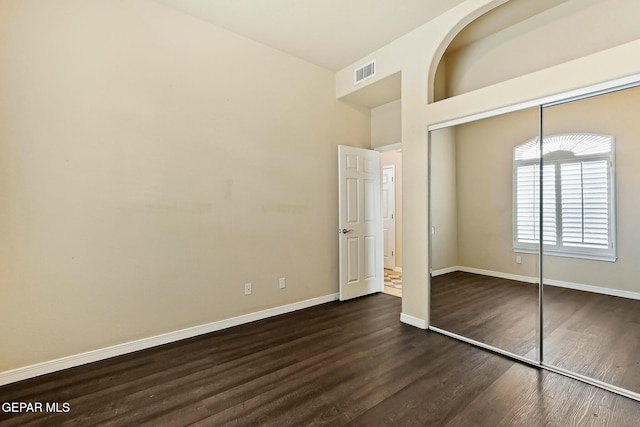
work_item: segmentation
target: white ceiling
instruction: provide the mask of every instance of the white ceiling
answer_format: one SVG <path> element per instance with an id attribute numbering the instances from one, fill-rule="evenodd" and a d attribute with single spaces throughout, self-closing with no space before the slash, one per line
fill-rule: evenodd
<path id="1" fill-rule="evenodd" d="M 335 71 L 345 67 L 459 4 L 465 0 L 234 0 L 155 0 L 161 3 L 222 27 L 236 33 Z"/>

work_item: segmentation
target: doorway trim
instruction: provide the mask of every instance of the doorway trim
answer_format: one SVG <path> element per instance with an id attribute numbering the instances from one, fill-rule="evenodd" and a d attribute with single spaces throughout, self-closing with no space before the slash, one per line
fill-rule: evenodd
<path id="1" fill-rule="evenodd" d="M 396 143 L 390 144 L 372 148 L 375 151 L 382 153 L 392 151 L 402 151 L 402 145 L 401 141 Z M 397 168 L 395 168 L 394 173 L 394 179 L 396 180 L 396 189 L 394 189 L 396 200 L 395 207 L 396 205 L 396 212 L 395 216 L 396 224 L 396 234 L 397 232 L 397 217 L 398 205 L 402 206 L 402 199 L 398 200 L 397 195 L 397 190 L 398 179 Z M 398 252 L 397 241 L 396 237 L 394 244 L 394 248 L 396 256 L 396 265 L 397 263 L 397 256 Z M 397 272 L 402 273 L 402 267 L 398 267 L 397 264 L 392 270 Z M 400 183 L 402 180 L 402 175 L 400 175 Z M 383 166 L 381 162 L 381 172 Z M 402 233 L 402 227 L 401 229 L 401 235 Z"/>
<path id="2" fill-rule="evenodd" d="M 403 143 L 399 142 L 397 143 L 391 144 L 373 148 L 374 151 L 383 152 L 398 150 L 402 150 L 402 144 Z"/>
<path id="3" fill-rule="evenodd" d="M 390 165 L 382 165 L 382 194 L 381 201 L 383 229 L 383 238 L 384 248 L 383 252 L 385 269 L 390 269 L 395 271 L 396 267 L 395 252 L 396 254 L 396 195 L 395 186 L 396 168 L 394 163 Z M 388 183 L 385 180 L 387 176 L 390 179 Z M 388 229 L 388 233 L 384 232 Z"/>

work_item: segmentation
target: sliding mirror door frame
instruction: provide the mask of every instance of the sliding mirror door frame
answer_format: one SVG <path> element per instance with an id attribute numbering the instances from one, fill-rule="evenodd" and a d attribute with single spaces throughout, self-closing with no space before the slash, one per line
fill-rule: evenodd
<path id="1" fill-rule="evenodd" d="M 523 141 L 539 132 L 539 107 L 536 106 L 431 132 L 429 145 L 430 171 L 431 273 L 430 325 L 441 333 L 461 336 L 490 350 L 498 349 L 523 362 L 537 364 L 539 352 L 539 309 L 538 258 L 536 254 L 513 254 L 512 211 L 514 142 Z M 529 220 L 528 227 L 533 229 L 533 223 Z M 528 202 L 535 202 L 532 194 Z"/>
<path id="2" fill-rule="evenodd" d="M 429 187 L 432 183 L 431 147 L 432 141 L 432 132 L 443 129 L 533 107 L 539 108 L 538 135 L 539 165 L 541 171 L 544 166 L 543 161 L 543 145 L 539 142 L 543 140 L 543 114 L 545 108 L 640 86 L 640 74 L 626 77 L 570 91 L 493 110 L 434 124 L 428 126 L 428 173 Z M 428 301 L 429 310 L 428 329 L 491 351 L 521 362 L 575 379 L 635 400 L 640 402 L 640 394 L 635 392 L 564 369 L 545 363 L 543 347 L 544 335 L 544 286 L 543 282 L 544 274 L 544 245 L 538 244 L 538 281 L 539 285 L 538 318 L 538 360 L 534 360 L 463 336 L 437 327 L 432 325 L 431 312 L 431 296 L 429 292 Z M 433 262 L 433 238 L 429 235 L 428 242 L 429 247 L 428 272 L 432 272 Z M 432 228 L 432 193 L 430 189 L 428 203 L 428 229 L 431 234 Z M 539 215 L 539 230 L 544 230 L 543 213 L 541 208 Z M 543 174 L 539 174 L 539 188 L 543 188 Z M 539 204 L 543 205 L 543 193 L 539 192 Z"/>
<path id="3" fill-rule="evenodd" d="M 543 162 L 555 169 L 556 212 L 557 227 L 556 245 L 545 249 L 541 263 L 545 265 L 543 283 L 547 290 L 542 305 L 547 307 L 547 326 L 542 337 L 546 350 L 543 363 L 546 368 L 640 401 L 639 374 L 636 361 L 638 335 L 637 322 L 638 293 L 627 287 L 635 282 L 637 259 L 636 239 L 632 237 L 637 229 L 637 210 L 627 197 L 616 202 L 620 190 L 629 195 L 633 191 L 637 166 L 631 160 L 636 151 L 638 130 L 629 112 L 635 112 L 640 101 L 640 86 L 638 82 L 543 105 L 545 156 Z M 616 233 L 617 221 L 626 226 L 622 233 Z M 615 157 L 618 148 L 622 149 L 619 168 Z M 597 188 L 596 192 L 588 194 L 589 188 Z M 580 219 L 575 223 L 576 211 Z"/>

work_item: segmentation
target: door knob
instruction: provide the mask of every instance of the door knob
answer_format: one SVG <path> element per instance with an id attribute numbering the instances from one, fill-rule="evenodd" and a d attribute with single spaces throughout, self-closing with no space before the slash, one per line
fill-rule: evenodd
<path id="1" fill-rule="evenodd" d="M 346 234 L 354 230 L 348 229 L 342 229 L 341 232 L 342 234 Z"/>

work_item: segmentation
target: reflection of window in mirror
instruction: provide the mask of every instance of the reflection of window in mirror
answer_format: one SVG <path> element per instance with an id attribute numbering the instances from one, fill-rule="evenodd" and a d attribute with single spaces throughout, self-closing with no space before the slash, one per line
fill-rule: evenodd
<path id="1" fill-rule="evenodd" d="M 591 134 L 563 134 L 545 137 L 542 149 L 543 155 L 543 181 L 542 202 L 544 254 L 611 261 L 616 260 L 615 240 L 614 137 Z M 537 252 L 540 235 L 540 150 L 537 137 L 516 147 L 514 153 L 514 252 Z"/>

